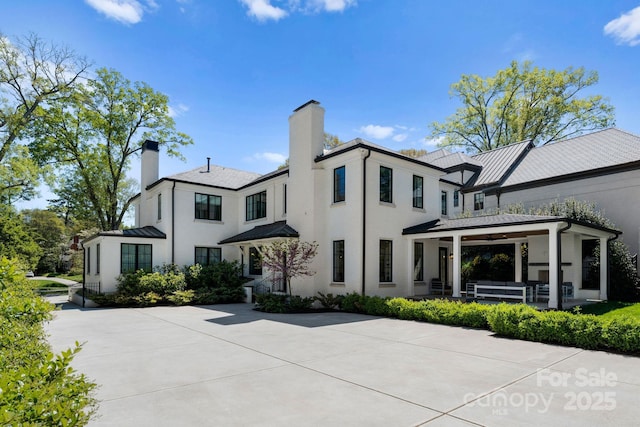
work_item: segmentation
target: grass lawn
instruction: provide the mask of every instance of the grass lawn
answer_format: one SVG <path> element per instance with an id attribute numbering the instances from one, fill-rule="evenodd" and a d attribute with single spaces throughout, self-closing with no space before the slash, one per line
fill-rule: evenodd
<path id="1" fill-rule="evenodd" d="M 68 289 L 68 286 L 60 283 L 49 280 L 43 279 L 45 280 L 31 280 L 30 282 L 36 289 L 49 288 L 55 288 Z"/>
<path id="2" fill-rule="evenodd" d="M 45 275 L 48 277 L 54 277 L 71 280 L 82 283 L 83 275 L 81 274 L 76 275 L 62 274 L 50 273 Z"/>
<path id="3" fill-rule="evenodd" d="M 607 318 L 619 316 L 632 317 L 640 320 L 640 303 L 627 303 L 610 301 L 612 302 L 607 302 L 581 306 L 581 312 L 585 314 L 593 314 Z"/>

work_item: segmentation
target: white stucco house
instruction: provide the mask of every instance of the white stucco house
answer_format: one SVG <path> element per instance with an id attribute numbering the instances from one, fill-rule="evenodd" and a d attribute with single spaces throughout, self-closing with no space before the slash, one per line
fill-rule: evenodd
<path id="1" fill-rule="evenodd" d="M 638 251 L 640 220 L 640 138 L 614 128 L 537 148 L 525 141 L 474 156 L 440 150 L 415 159 L 358 138 L 328 151 L 324 149 L 324 109 L 314 100 L 296 108 L 290 118 L 289 167 L 263 175 L 208 164 L 193 170 L 166 177 L 158 177 L 159 152 L 157 143 L 147 140 L 142 148 L 141 191 L 132 201 L 135 208 L 135 229 L 102 232 L 85 240 L 85 283 L 103 292 L 116 291 L 116 279 L 121 273 L 168 263 L 184 265 L 213 263 L 222 259 L 241 261 L 245 275 L 260 281 L 268 277 L 259 261 L 260 247 L 276 239 L 294 238 L 318 243 L 318 253 L 311 265 L 317 274 L 294 283 L 295 292 L 308 297 L 320 292 L 337 294 L 353 292 L 383 296 L 413 296 L 430 294 L 442 282 L 455 297 L 466 293 L 461 277 L 461 250 L 466 245 L 499 243 L 514 245 L 518 250 L 523 243 L 528 243 L 528 277 L 548 284 L 548 307 L 556 308 L 562 305 L 562 283 L 573 283 L 573 299 L 607 299 L 607 272 L 606 251 L 602 251 L 599 286 L 593 289 L 583 287 L 585 241 L 605 246 L 609 239 L 623 238 L 633 251 Z M 568 197 L 597 202 L 625 233 L 557 217 L 520 215 L 481 215 L 489 209 L 517 202 L 527 206 Z M 522 259 L 517 256 L 514 282 L 522 282 Z M 465 210 L 474 213 L 474 217 L 458 218 Z"/>

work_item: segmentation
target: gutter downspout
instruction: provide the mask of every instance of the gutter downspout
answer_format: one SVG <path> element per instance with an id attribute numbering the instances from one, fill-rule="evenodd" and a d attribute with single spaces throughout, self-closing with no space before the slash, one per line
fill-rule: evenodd
<path id="1" fill-rule="evenodd" d="M 366 181 L 367 183 L 366 174 L 366 160 L 370 157 L 371 153 L 371 149 L 367 149 L 367 155 L 363 159 L 363 172 L 362 195 L 362 260 L 362 269 L 361 273 L 362 283 L 362 296 L 365 296 L 366 261 L 366 196 Z"/>
<path id="2" fill-rule="evenodd" d="M 562 310 L 562 253 L 561 234 L 566 231 L 572 227 L 572 223 L 568 220 L 567 226 L 559 229 L 557 232 L 557 261 L 558 269 L 557 273 L 558 305 L 558 310 Z"/>
<path id="3" fill-rule="evenodd" d="M 174 264 L 175 262 L 174 256 L 175 250 L 175 191 L 176 181 L 173 181 L 171 196 L 171 200 L 172 210 L 171 217 L 172 221 L 171 226 L 171 263 Z"/>

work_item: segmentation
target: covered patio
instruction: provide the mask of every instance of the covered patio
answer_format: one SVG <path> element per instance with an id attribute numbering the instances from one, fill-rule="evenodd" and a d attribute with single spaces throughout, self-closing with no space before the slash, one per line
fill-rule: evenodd
<path id="1" fill-rule="evenodd" d="M 616 230 L 564 217 L 511 214 L 499 214 L 457 219 L 439 219 L 404 229 L 410 254 L 408 266 L 412 278 L 416 269 L 415 242 L 422 243 L 435 250 L 425 251 L 423 283 L 412 282 L 413 296 L 420 286 L 428 288 L 427 293 L 432 293 L 432 283 L 442 282 L 442 291 L 449 285 L 452 297 L 457 298 L 466 296 L 471 290 L 462 284 L 462 247 L 477 245 L 515 244 L 515 272 L 512 282 L 503 282 L 494 286 L 490 283 L 477 284 L 482 278 L 474 278 L 473 298 L 496 296 L 511 300 L 520 298 L 524 301 L 545 308 L 560 309 L 569 302 L 566 297 L 567 286 L 572 285 L 572 301 L 606 300 L 608 285 L 608 242 L 622 234 Z M 592 289 L 583 286 L 583 275 L 587 274 L 583 268 L 583 241 L 595 241 L 605 250 L 600 250 L 598 286 Z M 520 246 L 525 243 L 528 249 L 527 275 L 529 279 L 525 285 L 522 278 L 523 267 Z M 516 285 L 529 287 L 518 296 Z M 545 304 L 541 303 L 542 296 L 547 300 Z"/>

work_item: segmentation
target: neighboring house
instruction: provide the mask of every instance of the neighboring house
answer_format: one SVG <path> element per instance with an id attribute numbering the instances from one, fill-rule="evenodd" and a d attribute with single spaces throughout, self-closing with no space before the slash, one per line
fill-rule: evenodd
<path id="1" fill-rule="evenodd" d="M 480 213 L 491 207 L 505 206 L 505 201 L 532 204 L 541 198 L 527 199 L 528 191 L 544 181 L 549 186 L 548 199 L 597 194 L 599 187 L 589 180 L 607 181 L 605 192 L 619 191 L 625 201 L 640 193 L 640 170 L 637 163 L 640 158 L 640 138 L 614 129 L 604 131 L 590 150 L 596 158 L 598 149 L 608 153 L 607 140 L 616 140 L 616 150 L 626 150 L 606 164 L 592 162 L 593 172 L 568 168 L 583 162 L 564 151 L 559 155 L 571 157 L 552 165 L 548 158 L 554 156 L 554 145 L 576 146 L 578 138 L 538 148 L 524 142 L 473 156 L 440 150 L 415 159 L 358 138 L 328 151 L 324 149 L 324 109 L 314 100 L 296 109 L 290 117 L 289 167 L 263 175 L 207 164 L 201 168 L 167 177 L 158 178 L 158 143 L 146 141 L 142 150 L 141 193 L 134 198 L 136 225 L 130 230 L 102 232 L 84 241 L 86 282 L 106 293 L 116 290 L 116 278 L 122 273 L 170 263 L 181 265 L 214 263 L 223 259 L 241 261 L 245 275 L 264 282 L 269 274 L 261 268 L 260 247 L 276 239 L 295 238 L 320 244 L 311 267 L 317 274 L 294 282 L 295 293 L 310 296 L 319 292 L 346 293 L 353 292 L 384 296 L 428 295 L 433 280 L 450 284 L 454 297 L 462 293 L 460 253 L 462 246 L 484 243 L 528 244 L 529 255 L 528 276 L 549 283 L 549 307 L 559 307 L 559 284 L 568 281 L 576 284 L 575 298 L 607 299 L 606 250 L 602 253 L 599 287 L 592 289 L 582 288 L 584 241 L 605 243 L 619 235 L 617 231 L 555 217 L 519 215 L 496 215 L 456 219 L 465 211 Z M 630 236 L 636 235 L 640 221 L 637 214 L 629 222 Z M 521 281 L 521 257 L 516 257 L 516 281 Z M 576 184 L 572 193 L 564 180 Z M 578 188 L 585 183 L 591 190 Z M 532 176 L 531 169 L 542 174 Z M 547 169 L 535 165 L 541 162 Z"/>

